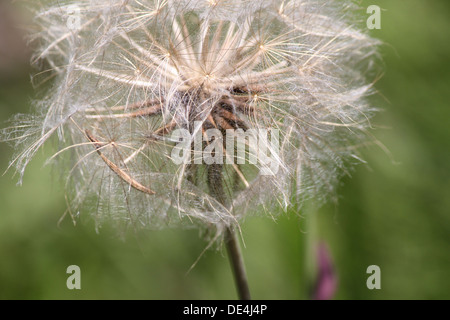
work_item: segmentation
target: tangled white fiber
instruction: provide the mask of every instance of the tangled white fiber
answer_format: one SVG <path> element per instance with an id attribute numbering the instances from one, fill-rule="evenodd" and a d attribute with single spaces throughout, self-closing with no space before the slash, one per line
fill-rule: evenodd
<path id="1" fill-rule="evenodd" d="M 337 181 L 353 163 L 360 160 L 356 149 L 370 140 L 370 120 L 376 110 L 367 103 L 366 97 L 373 93 L 374 68 L 378 42 L 356 28 L 353 20 L 355 7 L 347 1 L 295 0 L 60 0 L 56 1 L 33 1 L 36 29 L 31 42 L 36 50 L 34 60 L 44 68 L 35 78 L 53 83 L 47 95 L 36 104 L 37 112 L 34 116 L 17 115 L 15 125 L 3 131 L 3 139 L 16 143 L 17 154 L 10 164 L 22 176 L 27 165 L 38 149 L 53 136 L 58 143 L 58 152 L 50 159 L 61 163 L 65 171 L 70 212 L 89 211 L 99 224 L 107 220 L 124 227 L 204 226 L 219 232 L 237 224 L 248 214 L 257 212 L 272 215 L 275 207 L 287 208 L 292 202 L 314 197 L 321 203 L 334 195 Z M 223 133 L 233 129 L 243 132 L 265 129 L 279 132 L 276 156 L 269 162 L 245 163 L 176 163 L 172 158 L 176 140 L 170 136 L 177 129 L 203 134 L 211 128 Z M 236 158 L 235 150 L 227 150 L 224 142 L 220 146 L 225 158 Z M 272 170 L 274 160 L 278 171 L 262 175 L 264 169 Z"/>

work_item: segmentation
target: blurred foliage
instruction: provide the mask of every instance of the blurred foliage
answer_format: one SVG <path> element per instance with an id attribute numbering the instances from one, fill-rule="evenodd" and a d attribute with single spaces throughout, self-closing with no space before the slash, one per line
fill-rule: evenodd
<path id="1" fill-rule="evenodd" d="M 373 35 L 386 43 L 381 50 L 385 65 L 385 76 L 376 84 L 379 94 L 374 97 L 374 103 L 384 110 L 374 121 L 376 137 L 389 149 L 390 155 L 375 145 L 364 151 L 368 166 L 359 166 L 342 184 L 339 190 L 340 200 L 338 204 L 302 212 L 300 219 L 294 211 L 282 216 L 275 222 L 267 218 L 249 218 L 243 225 L 244 252 L 253 296 L 258 299 L 306 299 L 311 252 L 305 248 L 318 239 L 326 240 L 331 250 L 339 276 L 338 299 L 450 299 L 450 293 L 450 169 L 450 107 L 450 80 L 449 1 L 440 0 L 381 1 L 365 0 L 360 2 L 363 8 L 376 3 L 383 8 L 381 30 L 373 30 Z M 166 230 L 130 234 L 124 242 L 106 226 L 97 235 L 92 221 L 86 220 L 74 227 L 68 218 L 58 227 L 58 222 L 65 210 L 63 187 L 58 181 L 58 173 L 43 164 L 51 149 L 41 151 L 29 167 L 22 186 L 16 186 L 11 172 L 0 178 L 0 299 L 228 299 L 236 297 L 233 281 L 224 249 L 208 250 L 192 271 L 186 273 L 207 245 L 195 230 Z M 29 112 L 33 93 L 27 71 L 20 70 L 16 75 L 0 75 L 0 119 L 2 123 L 16 113 Z M 66 268 L 73 264 L 80 265 L 82 272 L 82 290 L 72 292 L 66 288 Z M 371 291 L 366 288 L 367 268 L 371 264 L 380 265 L 382 273 L 382 290 Z M 6 144 L 0 144 L 0 169 L 5 170 L 13 152 Z"/>

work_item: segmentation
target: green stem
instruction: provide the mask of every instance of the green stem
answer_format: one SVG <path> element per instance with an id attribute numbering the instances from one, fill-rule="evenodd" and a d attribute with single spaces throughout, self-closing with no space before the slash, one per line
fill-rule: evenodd
<path id="1" fill-rule="evenodd" d="M 229 258 L 235 281 L 239 297 L 242 300 L 249 300 L 251 299 L 243 257 L 238 238 L 235 231 L 232 227 L 226 229 L 225 242 L 227 247 Z M 223 165 L 212 164 L 208 166 L 208 184 L 211 195 L 225 207 L 227 207 L 227 201 L 223 183 L 223 173 L 222 175 Z"/>
<path id="2" fill-rule="evenodd" d="M 317 276 L 317 272 L 316 249 L 318 234 L 317 233 L 317 213 L 314 206 L 310 204 L 304 207 L 304 213 L 306 216 L 306 229 L 307 231 L 305 241 L 305 270 L 304 277 L 306 286 L 305 286 L 307 299 L 310 299 L 313 292 Z"/>
<path id="3" fill-rule="evenodd" d="M 226 232 L 226 243 L 231 266 L 233 271 L 234 276 L 239 297 L 240 300 L 251 300 L 250 292 L 246 272 L 243 257 L 236 232 L 232 229 L 228 228 Z"/>

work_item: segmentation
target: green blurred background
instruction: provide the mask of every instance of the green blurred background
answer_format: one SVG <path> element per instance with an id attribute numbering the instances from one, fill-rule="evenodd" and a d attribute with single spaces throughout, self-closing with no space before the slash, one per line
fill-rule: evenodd
<path id="1" fill-rule="evenodd" d="M 445 0 L 401 0 L 364 1 L 362 7 L 376 4 L 382 6 L 382 28 L 371 33 L 385 43 L 381 50 L 385 64 L 385 75 L 376 85 L 380 93 L 372 101 L 384 110 L 374 122 L 384 127 L 375 131 L 375 135 L 391 151 L 391 156 L 374 146 L 364 152 L 369 166 L 359 166 L 351 176 L 342 180 L 339 203 L 302 213 L 301 220 L 293 212 L 281 216 L 277 223 L 267 218 L 250 218 L 243 224 L 244 252 L 253 297 L 257 299 L 306 299 L 311 255 L 306 248 L 311 239 L 327 241 L 340 280 L 335 299 L 450 299 L 450 107 L 450 2 Z M 119 239 L 106 227 L 96 234 L 92 222 L 87 221 L 74 227 L 68 220 L 58 227 L 57 223 L 65 209 L 63 187 L 51 176 L 59 176 L 49 167 L 44 167 L 44 162 L 52 150 L 46 149 L 39 153 L 28 169 L 22 187 L 18 187 L 11 172 L 0 178 L 0 299 L 235 299 L 236 293 L 225 250 L 208 250 L 191 272 L 186 273 L 207 245 L 195 230 L 169 230 L 146 232 L 128 236 L 125 242 Z M 30 103 L 33 95 L 22 47 L 8 57 L 0 56 L 7 63 L 0 66 L 0 123 L 4 122 L 14 114 L 30 112 Z M 80 266 L 82 274 L 82 290 L 69 291 L 66 286 L 66 268 L 73 264 Z M 381 269 L 381 290 L 368 290 L 366 286 L 368 265 L 378 265 Z M 0 171 L 5 170 L 14 151 L 5 144 L 0 144 Z M 3 32 L 0 52 L 13 51 L 13 47 L 5 47 L 6 38 Z"/>

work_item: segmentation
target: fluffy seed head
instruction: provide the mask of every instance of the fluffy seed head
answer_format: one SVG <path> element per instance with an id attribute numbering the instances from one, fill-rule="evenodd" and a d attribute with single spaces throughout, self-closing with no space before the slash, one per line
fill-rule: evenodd
<path id="1" fill-rule="evenodd" d="M 36 151 L 53 135 L 59 142 L 59 150 L 51 159 L 61 161 L 66 170 L 68 199 L 73 212 L 82 208 L 93 211 L 98 222 L 108 219 L 125 226 L 158 228 L 164 226 L 197 224 L 215 227 L 220 231 L 260 208 L 271 214 L 273 205 L 286 208 L 293 199 L 300 200 L 313 196 L 321 201 L 333 194 L 337 179 L 345 171 L 346 159 L 358 159 L 354 146 L 363 143 L 373 111 L 364 100 L 372 92 L 367 77 L 373 63 L 377 42 L 352 26 L 353 8 L 339 1 L 307 0 L 69 0 L 50 5 L 39 5 L 34 16 L 38 28 L 32 41 L 37 48 L 34 61 L 47 66 L 35 79 L 53 81 L 48 95 L 37 104 L 38 114 L 28 118 L 18 117 L 18 126 L 4 131 L 5 138 L 16 141 L 21 150 L 11 163 L 21 174 Z M 175 163 L 173 154 L 177 141 L 172 135 L 178 128 L 202 137 L 212 128 L 225 135 L 228 129 L 243 132 L 264 129 L 279 133 L 277 147 L 270 160 L 253 163 Z M 225 142 L 220 142 L 223 158 L 238 159 L 235 150 L 227 150 Z M 193 160 L 202 155 L 192 148 Z M 208 140 L 201 145 L 206 148 L 216 140 Z M 248 150 L 256 147 L 247 141 Z M 272 148 L 267 139 L 262 142 Z M 262 174 L 268 170 L 274 174 Z"/>

